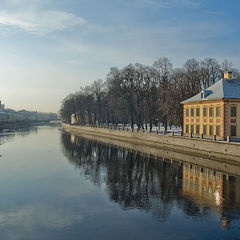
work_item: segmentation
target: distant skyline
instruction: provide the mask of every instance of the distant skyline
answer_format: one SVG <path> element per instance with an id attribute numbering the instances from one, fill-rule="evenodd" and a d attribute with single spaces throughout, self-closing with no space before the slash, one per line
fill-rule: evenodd
<path id="1" fill-rule="evenodd" d="M 139 62 L 145 64 L 152 64 L 157 58 L 165 56 L 171 59 L 175 67 L 180 67 L 188 59 L 194 57 L 200 60 L 210 56 L 222 62 L 225 58 L 234 63 L 235 68 L 240 68 L 240 49 L 239 44 L 240 32 L 239 25 L 240 19 L 239 14 L 240 2 L 231 0 L 227 1 L 221 0 L 96 0 L 0 0 L 1 5 L 0 12 L 0 98 L 7 108 L 34 110 L 45 112 L 57 112 L 60 107 L 60 102 L 67 94 L 75 92 L 82 86 L 89 84 L 95 80 L 100 78 L 104 79 L 111 66 L 122 67 L 130 63 Z"/>

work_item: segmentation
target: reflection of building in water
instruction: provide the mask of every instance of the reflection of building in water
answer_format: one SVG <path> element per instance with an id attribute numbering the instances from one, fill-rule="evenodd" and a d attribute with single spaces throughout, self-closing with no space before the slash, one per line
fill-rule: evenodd
<path id="1" fill-rule="evenodd" d="M 71 141 L 74 145 L 75 141 L 76 138 L 74 134 L 71 134 Z"/>
<path id="2" fill-rule="evenodd" d="M 217 207 L 218 211 L 221 215 L 221 219 L 222 225 L 225 228 L 229 226 L 231 218 L 231 211 L 228 210 L 233 206 L 240 206 L 240 179 L 235 177 L 229 177 L 221 172 L 191 164 L 187 163 L 183 163 L 183 177 L 182 186 L 183 194 L 191 198 L 200 205 L 207 205 L 211 207 Z"/>
<path id="3" fill-rule="evenodd" d="M 184 163 L 183 166 L 183 183 L 182 181 L 183 187 L 183 194 L 188 195 L 195 200 L 196 200 L 200 203 L 213 205 L 217 205 L 218 206 L 222 204 L 223 192 L 223 174 L 217 171 L 216 171 L 187 163 Z"/>

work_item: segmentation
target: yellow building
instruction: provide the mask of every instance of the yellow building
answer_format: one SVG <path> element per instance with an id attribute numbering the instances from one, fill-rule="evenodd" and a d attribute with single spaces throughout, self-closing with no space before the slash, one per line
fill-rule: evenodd
<path id="1" fill-rule="evenodd" d="M 195 96 L 182 102 L 184 110 L 183 130 L 185 136 L 191 136 L 209 138 L 215 138 L 221 140 L 227 140 L 228 137 L 230 137 L 232 141 L 240 141 L 240 79 L 232 79 L 232 72 L 226 72 L 223 79 L 220 80 L 211 86 Z"/>

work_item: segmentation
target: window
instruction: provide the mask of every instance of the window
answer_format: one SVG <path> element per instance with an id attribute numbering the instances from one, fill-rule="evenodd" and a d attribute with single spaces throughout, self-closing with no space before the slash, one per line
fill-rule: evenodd
<path id="1" fill-rule="evenodd" d="M 207 126 L 205 124 L 203 127 L 203 134 L 206 135 L 207 135 Z"/>
<path id="2" fill-rule="evenodd" d="M 202 173 L 203 177 L 206 177 L 207 173 L 206 168 L 202 168 Z"/>
<path id="3" fill-rule="evenodd" d="M 213 171 L 209 169 L 208 172 L 208 179 L 211 180 L 212 180 L 213 172 Z M 210 189 L 209 188 L 209 190 L 210 190 Z"/>
<path id="4" fill-rule="evenodd" d="M 209 135 L 213 135 L 213 126 L 209 126 Z"/>
<path id="5" fill-rule="evenodd" d="M 189 133 L 189 125 L 186 125 L 186 133 Z"/>
<path id="6" fill-rule="evenodd" d="M 193 190 L 193 182 L 191 178 L 190 183 L 190 189 Z"/>
<path id="7" fill-rule="evenodd" d="M 193 135 L 194 131 L 194 125 L 191 125 L 191 132 Z"/>
<path id="8" fill-rule="evenodd" d="M 216 115 L 218 118 L 221 114 L 221 110 L 220 107 L 216 107 Z"/>
<path id="9" fill-rule="evenodd" d="M 198 136 L 200 131 L 199 130 L 199 125 L 196 125 L 196 133 Z"/>
<path id="10" fill-rule="evenodd" d="M 191 115 L 193 118 L 194 114 L 194 108 L 191 108 Z"/>
<path id="11" fill-rule="evenodd" d="M 232 137 L 236 136 L 236 126 L 232 125 L 231 128 L 231 136 L 234 136 Z"/>
<path id="12" fill-rule="evenodd" d="M 219 136 L 220 136 L 220 126 L 216 126 L 216 135 Z"/>
<path id="13" fill-rule="evenodd" d="M 187 107 L 186 112 L 186 117 L 189 117 L 189 109 Z"/>
<path id="14" fill-rule="evenodd" d="M 196 108 L 196 116 L 199 117 L 200 115 L 200 108 Z"/>
<path id="15" fill-rule="evenodd" d="M 212 117 L 213 115 L 213 109 L 214 111 L 213 107 L 210 107 L 209 110 L 209 116 Z"/>
<path id="16" fill-rule="evenodd" d="M 199 166 L 196 166 L 195 168 L 195 172 L 196 176 L 199 176 Z"/>
<path id="17" fill-rule="evenodd" d="M 203 114 L 205 118 L 207 115 L 207 107 L 204 107 L 203 110 Z"/>
<path id="18" fill-rule="evenodd" d="M 236 106 L 232 106 L 231 109 L 231 117 L 236 117 L 237 115 L 237 107 Z"/>

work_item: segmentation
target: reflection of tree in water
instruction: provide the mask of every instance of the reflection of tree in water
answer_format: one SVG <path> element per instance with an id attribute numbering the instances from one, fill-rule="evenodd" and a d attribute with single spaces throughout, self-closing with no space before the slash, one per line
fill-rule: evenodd
<path id="1" fill-rule="evenodd" d="M 198 217 L 208 214 L 211 206 L 207 204 L 203 204 L 183 194 L 182 184 L 183 174 L 183 166 L 177 162 L 154 160 L 153 158 L 137 153 L 134 151 L 116 147 L 95 141 L 63 133 L 61 137 L 64 153 L 72 164 L 79 168 L 86 175 L 90 178 L 93 183 L 99 185 L 104 182 L 107 187 L 107 191 L 111 200 L 117 202 L 124 208 L 132 208 L 143 209 L 147 211 L 151 211 L 159 220 L 165 220 L 169 216 L 174 205 L 177 205 L 183 212 L 189 216 Z"/>
<path id="2" fill-rule="evenodd" d="M 207 215 L 209 210 L 210 209 L 208 205 L 202 204 L 200 204 L 185 196 L 184 201 L 178 201 L 178 205 L 183 211 L 185 213 L 189 216 L 195 217 L 199 217 L 205 215 Z"/>
<path id="3" fill-rule="evenodd" d="M 135 208 L 149 210 L 153 210 L 154 214 L 161 219 L 165 219 L 170 213 L 173 206 L 173 201 L 177 199 L 179 195 L 178 193 L 181 187 L 181 167 L 175 162 L 172 166 L 170 162 L 158 161 L 153 159 L 129 150 L 117 148 L 112 146 L 78 137 L 71 141 L 71 136 L 63 133 L 62 138 L 63 149 L 70 162 L 84 171 L 84 174 L 88 175 L 95 184 L 100 184 L 104 181 L 111 200 L 118 202 L 123 208 Z"/>
<path id="4" fill-rule="evenodd" d="M 113 154 L 110 154 L 109 159 L 111 159 L 108 164 L 107 184 L 109 190 L 110 198 L 119 203 L 124 207 L 128 208 L 130 207 L 144 209 L 154 209 L 154 213 L 164 220 L 169 214 L 173 204 L 172 203 L 174 195 L 177 192 L 180 185 L 181 177 L 178 170 L 179 166 L 171 167 L 172 164 L 161 161 L 156 161 L 150 158 L 145 157 L 137 153 L 125 150 L 120 150 L 112 147 L 108 147 L 112 150 Z"/>

